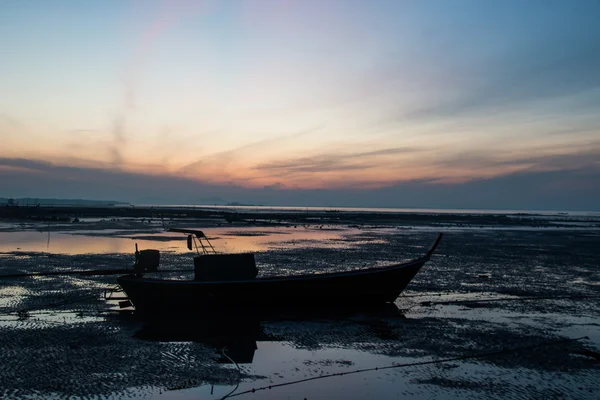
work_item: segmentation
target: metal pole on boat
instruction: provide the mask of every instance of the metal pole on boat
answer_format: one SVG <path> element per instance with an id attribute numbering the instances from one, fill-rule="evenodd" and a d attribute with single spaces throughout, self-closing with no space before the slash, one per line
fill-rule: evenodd
<path id="1" fill-rule="evenodd" d="M 213 253 L 217 253 L 216 252 L 214 248 L 211 243 L 205 235 L 205 238 L 208 244 L 212 250 Z"/>
<path id="2" fill-rule="evenodd" d="M 196 248 L 197 254 L 200 255 L 199 248 L 198 249 L 198 244 L 195 237 L 194 236 L 190 236 L 193 238 L 194 244 Z M 204 246 L 203 246 L 200 238 L 198 238 L 198 241 L 203 250 L 203 253 L 205 253 Z"/>

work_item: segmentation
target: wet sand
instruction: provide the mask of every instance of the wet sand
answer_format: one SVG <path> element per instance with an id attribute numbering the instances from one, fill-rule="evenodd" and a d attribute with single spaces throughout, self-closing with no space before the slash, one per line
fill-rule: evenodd
<path id="1" fill-rule="evenodd" d="M 336 220 L 316 221 L 280 218 L 261 223 L 186 220 L 183 225 L 203 229 L 218 250 L 233 251 L 255 250 L 261 275 L 336 271 L 413 258 L 423 253 L 438 231 L 446 232 L 439 249 L 393 306 L 379 310 L 323 311 L 317 314 L 294 311 L 278 315 L 231 316 L 209 321 L 172 321 L 157 328 L 138 320 L 130 310 L 119 310 L 118 301 L 104 298 L 117 295 L 114 277 L 31 277 L 0 281 L 0 396 L 11 398 L 35 397 L 140 398 L 220 398 L 238 387 L 233 394 L 327 374 L 347 374 L 246 393 L 239 398 L 411 398 L 554 398 L 595 399 L 600 397 L 600 229 L 594 219 L 539 216 L 517 217 L 518 225 L 502 217 L 482 219 L 467 217 L 374 217 L 335 215 Z M 77 222 L 4 221 L 0 226 L 0 274 L 131 266 L 135 241 L 160 249 L 162 268 L 188 270 L 192 263 L 182 235 L 165 234 L 161 223 L 130 217 Z M 357 370 L 481 354 L 515 348 L 519 351 L 441 363 L 350 373 Z M 547 342 L 585 336 L 589 338 L 542 347 L 533 347 Z M 107 248 L 95 249 L 89 239 L 106 240 Z M 240 357 L 237 368 L 230 356 Z M 69 246 L 58 245 L 69 236 Z M 187 271 L 172 276 L 190 276 Z"/>

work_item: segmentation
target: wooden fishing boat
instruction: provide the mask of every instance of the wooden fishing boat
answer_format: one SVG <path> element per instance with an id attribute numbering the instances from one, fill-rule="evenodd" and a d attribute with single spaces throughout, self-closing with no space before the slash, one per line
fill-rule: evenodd
<path id="1" fill-rule="evenodd" d="M 321 307 L 348 307 L 393 302 L 430 258 L 441 240 L 442 234 L 438 235 L 432 246 L 423 256 L 410 261 L 382 267 L 375 267 L 342 272 L 273 277 L 258 277 L 253 254 L 216 254 L 213 247 L 201 231 L 178 229 L 170 230 L 188 234 L 188 249 L 195 243 L 199 254 L 194 258 L 195 270 L 195 280 L 158 279 L 143 276 L 144 270 L 155 271 L 158 260 L 157 254 L 149 253 L 150 267 L 141 261 L 133 274 L 120 276 L 117 281 L 139 314 L 147 317 L 184 312 L 208 312 L 226 309 L 254 308 Z"/>

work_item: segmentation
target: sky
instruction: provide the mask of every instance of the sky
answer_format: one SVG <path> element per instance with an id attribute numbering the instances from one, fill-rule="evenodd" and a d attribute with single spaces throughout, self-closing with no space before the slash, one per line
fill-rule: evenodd
<path id="1" fill-rule="evenodd" d="M 600 36 L 598 1 L 510 0 L 363 0 L 89 0 L 84 2 L 49 0 L 5 0 L 0 3 L 0 197 L 38 197 L 104 199 L 163 204 L 239 202 L 273 205 L 589 210 L 600 210 Z"/>

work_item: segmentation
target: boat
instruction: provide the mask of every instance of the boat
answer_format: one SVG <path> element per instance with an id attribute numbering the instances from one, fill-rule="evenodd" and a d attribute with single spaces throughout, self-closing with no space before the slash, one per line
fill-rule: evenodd
<path id="1" fill-rule="evenodd" d="M 346 307 L 363 306 L 394 302 L 422 267 L 431 257 L 443 236 L 439 233 L 433 244 L 423 256 L 409 261 L 381 267 L 373 267 L 341 272 L 268 277 L 258 277 L 253 253 L 218 254 L 202 231 L 172 228 L 170 231 L 188 234 L 187 244 L 191 251 L 193 243 L 198 253 L 194 258 L 194 280 L 165 279 L 143 276 L 147 272 L 157 271 L 159 255 L 157 250 L 136 251 L 137 261 L 132 273 L 117 278 L 118 283 L 140 316 L 149 317 L 195 312 L 206 312 L 251 308 L 285 308 Z"/>

